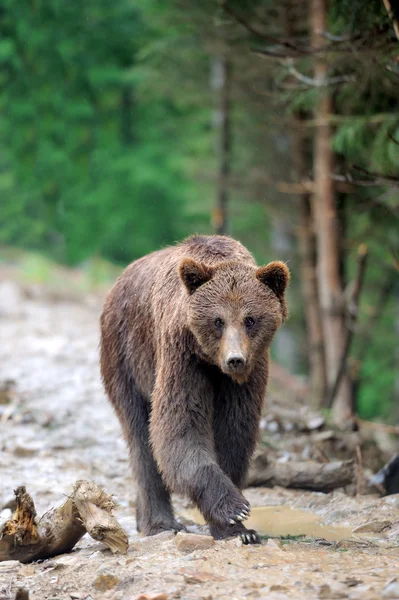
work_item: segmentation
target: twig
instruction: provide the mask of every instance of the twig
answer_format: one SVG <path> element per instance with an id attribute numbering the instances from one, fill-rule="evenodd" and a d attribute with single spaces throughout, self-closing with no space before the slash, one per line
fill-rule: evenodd
<path id="1" fill-rule="evenodd" d="M 368 250 L 366 244 L 360 244 L 358 251 L 357 271 L 355 279 L 352 296 L 349 306 L 349 320 L 346 332 L 346 337 L 335 381 L 329 392 L 327 405 L 330 409 L 336 396 L 343 376 L 346 370 L 348 357 L 355 332 L 355 328 L 358 312 L 359 299 L 365 272 Z"/>
<path id="2" fill-rule="evenodd" d="M 370 429 L 381 430 L 390 435 L 399 436 L 399 426 L 395 425 L 389 425 L 382 423 L 369 421 L 361 419 L 357 417 L 356 420 L 360 427 L 365 427 L 363 428 Z"/>
<path id="3" fill-rule="evenodd" d="M 383 3 L 385 7 L 389 17 L 391 19 L 392 23 L 396 36 L 399 42 L 399 23 L 398 19 L 396 15 L 396 9 L 393 8 L 390 0 L 383 0 Z"/>
<path id="4" fill-rule="evenodd" d="M 361 448 L 358 444 L 356 447 L 356 459 L 357 457 L 356 466 L 356 495 L 360 497 L 363 478 L 363 464 Z"/>
<path id="5" fill-rule="evenodd" d="M 301 48 L 285 40 L 280 40 L 262 32 L 252 25 L 245 20 L 242 16 L 237 13 L 231 8 L 225 0 L 222 5 L 225 12 L 248 31 L 257 37 L 267 41 L 267 42 L 275 45 L 284 47 L 295 52 L 297 54 L 303 55 L 313 51 L 311 49 L 305 48 Z"/>
<path id="6" fill-rule="evenodd" d="M 356 179 L 348 172 L 344 175 L 334 174 L 330 176 L 336 181 L 345 181 L 354 185 L 362 187 L 388 186 L 393 187 L 399 187 L 399 178 L 391 176 L 383 175 L 379 173 L 371 172 L 357 165 L 353 165 L 353 169 L 360 172 L 369 177 L 373 179 L 368 180 L 364 179 Z"/>
<path id="7" fill-rule="evenodd" d="M 340 76 L 317 79 L 305 76 L 296 69 L 292 58 L 287 58 L 285 62 L 289 72 L 292 75 L 298 80 L 303 83 L 310 87 L 317 87 L 319 88 L 346 82 L 355 82 L 356 78 L 352 75 L 344 76 Z"/>

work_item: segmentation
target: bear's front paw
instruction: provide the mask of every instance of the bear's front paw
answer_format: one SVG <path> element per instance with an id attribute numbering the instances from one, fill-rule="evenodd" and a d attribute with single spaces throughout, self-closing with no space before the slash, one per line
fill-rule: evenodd
<path id="1" fill-rule="evenodd" d="M 231 526 L 237 525 L 246 520 L 250 515 L 250 506 L 247 500 L 237 491 L 237 492 L 223 497 L 219 502 L 214 503 L 207 511 L 203 511 L 208 521 L 222 528 L 227 528 Z"/>

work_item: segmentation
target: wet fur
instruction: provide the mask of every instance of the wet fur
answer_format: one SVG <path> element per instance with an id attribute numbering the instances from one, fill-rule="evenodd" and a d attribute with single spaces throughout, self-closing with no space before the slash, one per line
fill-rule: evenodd
<path id="1" fill-rule="evenodd" d="M 106 392 L 119 417 L 129 447 L 134 475 L 138 486 L 137 509 L 137 528 L 148 536 L 167 529 L 182 529 L 174 517 L 169 491 L 182 492 L 195 502 L 210 525 L 212 534 L 219 539 L 232 535 L 240 535 L 245 543 L 259 541 L 255 532 L 248 532 L 240 521 L 248 515 L 249 505 L 241 492 L 258 435 L 259 423 L 268 377 L 268 351 L 273 335 L 288 313 L 283 293 L 290 277 L 286 265 L 277 262 L 258 269 L 251 254 L 238 242 L 223 236 L 193 236 L 180 244 L 154 253 L 132 263 L 123 273 L 107 296 L 101 318 L 101 370 Z M 223 372 L 223 335 L 216 334 L 210 324 L 220 315 L 236 325 L 248 360 L 246 372 L 235 377 Z M 258 329 L 249 333 L 243 329 L 242 320 L 247 312 L 254 315 Z"/>

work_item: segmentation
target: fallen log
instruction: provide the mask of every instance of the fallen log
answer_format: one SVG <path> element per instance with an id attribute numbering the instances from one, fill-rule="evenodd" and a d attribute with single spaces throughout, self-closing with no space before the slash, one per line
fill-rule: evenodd
<path id="1" fill-rule="evenodd" d="M 354 464 L 352 460 L 342 461 L 334 461 L 326 463 L 320 463 L 313 461 L 301 461 L 279 462 L 268 458 L 264 453 L 260 453 L 253 460 L 249 473 L 247 481 L 247 486 L 261 486 L 270 487 L 279 486 L 289 488 L 303 489 L 322 492 L 328 492 L 337 488 L 346 486 L 354 482 Z"/>
<path id="2" fill-rule="evenodd" d="M 128 537 L 112 514 L 115 504 L 111 497 L 104 492 L 97 484 L 89 481 L 79 480 L 75 485 L 71 495 L 63 505 L 47 512 L 38 521 L 33 500 L 24 486 L 18 487 L 15 492 L 17 506 L 14 514 L 2 527 L 0 531 L 0 561 L 15 560 L 25 563 L 47 558 L 70 551 L 87 531 L 95 539 L 101 541 L 114 552 L 126 553 L 128 546 Z"/>

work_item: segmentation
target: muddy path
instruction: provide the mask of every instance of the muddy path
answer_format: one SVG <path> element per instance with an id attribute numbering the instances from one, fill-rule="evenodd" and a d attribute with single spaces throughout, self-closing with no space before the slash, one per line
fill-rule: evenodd
<path id="1" fill-rule="evenodd" d="M 100 543 L 85 535 L 72 553 L 34 564 L 0 563 L 0 598 L 12 599 L 18 586 L 28 588 L 32 600 L 125 599 L 135 598 L 141 594 L 161 600 L 167 598 L 271 598 L 357 598 L 362 599 L 399 598 L 399 495 L 382 498 L 374 496 L 352 498 L 339 491 L 327 494 L 270 489 L 250 489 L 245 492 L 254 507 L 268 506 L 266 511 L 253 511 L 263 531 L 283 538 L 265 540 L 261 547 L 244 547 L 234 540 L 212 544 L 209 548 L 192 551 L 180 550 L 173 535 L 166 533 L 154 538 L 141 538 L 136 531 L 134 513 L 134 486 L 129 469 L 127 453 L 118 422 L 103 393 L 98 370 L 98 320 L 101 304 L 100 296 L 65 297 L 48 293 L 42 289 L 28 289 L 4 279 L 0 286 L 0 381 L 10 380 L 11 393 L 0 405 L 0 515 L 3 520 L 9 516 L 10 508 L 3 508 L 13 498 L 13 488 L 24 484 L 33 497 L 39 514 L 61 503 L 77 479 L 92 479 L 113 495 L 119 506 L 115 514 L 129 535 L 130 547 L 127 556 L 113 555 Z M 176 512 L 188 521 L 190 531 L 206 532 L 184 499 L 175 497 Z M 356 527 L 375 521 L 366 533 L 352 532 Z"/>

